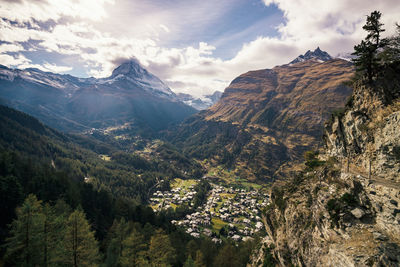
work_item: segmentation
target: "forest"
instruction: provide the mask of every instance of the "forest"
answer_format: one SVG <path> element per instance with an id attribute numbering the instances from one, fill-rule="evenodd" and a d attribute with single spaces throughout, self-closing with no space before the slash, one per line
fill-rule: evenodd
<path id="1" fill-rule="evenodd" d="M 188 210 L 167 210 L 155 214 L 151 208 L 146 205 L 148 196 L 147 192 L 160 179 L 167 181 L 164 186 L 169 187 L 168 180 L 173 177 L 186 178 L 170 165 L 159 161 L 152 161 L 111 148 L 107 144 L 81 137 L 76 143 L 77 137 L 66 135 L 47 127 L 35 119 L 23 113 L 0 105 L 0 188 L 1 208 L 0 235 L 2 262 L 3 266 L 245 266 L 252 250 L 257 245 L 257 239 L 237 244 L 226 242 L 217 245 L 205 238 L 195 239 L 170 223 L 171 219 L 178 219 L 187 214 Z M 211 186 L 205 181 L 196 186 L 195 206 L 202 205 Z M 166 146 L 159 151 L 166 157 L 182 158 L 182 164 L 192 165 L 193 169 L 199 174 L 203 172 L 183 156 L 176 155 L 172 147 Z M 97 152 L 111 155 L 111 161 L 102 161 Z M 86 178 L 93 175 L 98 180 L 88 183 Z"/>

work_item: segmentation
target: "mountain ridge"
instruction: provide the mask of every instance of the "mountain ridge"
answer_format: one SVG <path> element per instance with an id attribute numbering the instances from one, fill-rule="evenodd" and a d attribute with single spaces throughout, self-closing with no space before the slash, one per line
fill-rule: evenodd
<path id="1" fill-rule="evenodd" d="M 51 126 L 63 131 L 82 131 L 94 128 L 105 128 L 129 123 L 134 126 L 133 132 L 151 133 L 166 128 L 169 124 L 179 122 L 197 111 L 193 108 L 179 101 L 175 94 L 158 78 L 142 67 L 138 62 L 128 61 L 116 68 L 110 77 L 98 79 L 94 78 L 80 78 L 69 75 L 64 75 L 33 69 L 11 69 L 4 66 L 0 67 L 0 102 L 35 116 Z"/>
<path id="2" fill-rule="evenodd" d="M 318 47 L 313 51 L 309 50 L 303 55 L 300 55 L 289 63 L 289 64 L 293 64 L 306 61 L 309 60 L 315 60 L 321 62 L 327 61 L 333 59 L 327 52 L 323 51 Z"/>
<path id="3" fill-rule="evenodd" d="M 170 132 L 169 140 L 184 150 L 188 154 L 201 159 L 207 158 L 214 164 L 224 164 L 229 168 L 233 168 L 238 176 L 252 180 L 257 179 L 265 181 L 281 177 L 290 168 L 295 168 L 295 164 L 283 169 L 287 162 L 301 162 L 304 152 L 320 145 L 320 138 L 323 132 L 323 122 L 329 118 L 331 111 L 343 107 L 348 97 L 351 93 L 351 89 L 342 84 L 353 76 L 353 67 L 351 63 L 340 59 L 332 59 L 324 62 L 312 60 L 279 66 L 268 69 L 247 72 L 234 79 L 224 92 L 221 98 L 216 104 L 188 119 L 174 133 Z"/>

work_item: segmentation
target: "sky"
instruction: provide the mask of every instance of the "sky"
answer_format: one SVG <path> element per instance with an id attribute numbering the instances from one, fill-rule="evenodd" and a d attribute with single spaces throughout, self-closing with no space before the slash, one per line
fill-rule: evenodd
<path id="1" fill-rule="evenodd" d="M 15 68 L 37 68 L 42 70 L 81 77 L 108 77 L 113 69 L 123 62 L 133 58 L 138 59 L 145 68 L 160 78 L 176 93 L 188 93 L 198 97 L 212 93 L 216 90 L 223 91 L 236 76 L 251 70 L 270 68 L 287 63 L 299 55 L 319 47 L 333 56 L 353 51 L 353 46 L 367 35 L 362 29 L 368 14 L 377 9 L 382 12 L 382 21 L 386 30 L 385 35 L 395 34 L 395 23 L 400 21 L 400 5 L 397 0 L 200 0 L 0 0 L 0 64 Z"/>

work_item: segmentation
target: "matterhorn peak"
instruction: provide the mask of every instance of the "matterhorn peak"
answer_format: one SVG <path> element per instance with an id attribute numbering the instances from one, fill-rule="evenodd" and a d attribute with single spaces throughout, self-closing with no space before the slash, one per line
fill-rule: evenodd
<path id="1" fill-rule="evenodd" d="M 147 70 L 140 64 L 140 62 L 135 58 L 128 60 L 123 63 L 119 66 L 113 70 L 111 77 L 114 77 L 118 75 L 122 75 L 138 77 L 143 77 L 141 76 L 148 74 Z"/>

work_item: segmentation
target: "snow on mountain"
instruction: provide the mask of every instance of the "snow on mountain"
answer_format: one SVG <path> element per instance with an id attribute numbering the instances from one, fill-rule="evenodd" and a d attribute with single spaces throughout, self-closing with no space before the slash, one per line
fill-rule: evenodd
<path id="1" fill-rule="evenodd" d="M 171 123 L 177 123 L 196 112 L 194 108 L 187 105 L 180 101 L 170 88 L 154 75 L 149 72 L 136 61 L 128 61 L 116 68 L 110 77 L 98 79 L 94 78 L 80 78 L 43 71 L 36 69 L 12 69 L 0 65 L 0 103 L 6 104 L 36 117 L 55 128 L 67 131 L 80 131 L 89 128 L 104 128 L 129 122 L 134 124 L 135 131 L 146 129 L 150 131 L 163 129 Z"/>
<path id="2" fill-rule="evenodd" d="M 313 51 L 308 50 L 304 55 L 302 55 L 298 56 L 298 57 L 289 63 L 290 64 L 294 64 L 299 62 L 303 62 L 309 60 L 314 60 L 322 62 L 327 61 L 332 59 L 332 58 L 327 52 L 323 51 L 318 47 Z"/>
<path id="3" fill-rule="evenodd" d="M 166 85 L 157 77 L 151 73 L 146 70 L 137 60 L 131 60 L 121 64 L 118 68 L 114 69 L 111 76 L 106 78 L 98 79 L 96 83 L 103 84 L 109 84 L 111 85 L 119 81 L 127 81 L 142 88 L 147 91 L 160 93 L 170 97 L 175 97 L 175 95 L 170 88 Z"/>
<path id="4" fill-rule="evenodd" d="M 172 100 L 177 100 L 175 95 L 170 88 L 166 85 L 157 77 L 141 66 L 139 62 L 132 60 L 122 64 L 113 71 L 110 77 L 97 79 L 92 77 L 90 78 L 79 78 L 68 75 L 63 75 L 49 72 L 45 72 L 34 68 L 30 68 L 21 70 L 17 69 L 11 69 L 4 66 L 0 65 L 0 80 L 7 80 L 11 82 L 18 78 L 32 83 L 50 86 L 56 88 L 63 90 L 68 94 L 83 87 L 87 87 L 93 85 L 106 85 L 110 87 L 129 89 L 130 88 L 138 88 L 162 97 L 166 97 Z M 127 84 L 122 82 L 127 82 Z"/>
<path id="5" fill-rule="evenodd" d="M 49 72 L 45 72 L 35 68 L 29 68 L 21 70 L 17 69 L 11 69 L 4 66 L 0 65 L 0 80 L 6 80 L 11 82 L 16 79 L 20 79 L 36 84 L 46 85 L 52 87 L 68 91 L 75 90 L 79 89 L 79 88 L 82 83 L 86 83 L 85 78 L 83 82 L 79 79 L 70 75 L 65 75 L 57 74 Z"/>

